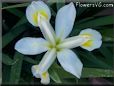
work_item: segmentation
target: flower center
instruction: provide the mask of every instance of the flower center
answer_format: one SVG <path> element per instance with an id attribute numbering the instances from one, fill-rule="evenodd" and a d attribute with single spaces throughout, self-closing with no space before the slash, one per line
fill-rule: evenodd
<path id="1" fill-rule="evenodd" d="M 61 49 L 61 48 L 57 46 L 61 43 L 61 40 L 60 39 L 56 39 L 56 44 L 54 45 L 50 44 L 48 45 L 49 49 L 51 49 L 55 48 L 57 50 L 55 51 L 60 51 Z"/>

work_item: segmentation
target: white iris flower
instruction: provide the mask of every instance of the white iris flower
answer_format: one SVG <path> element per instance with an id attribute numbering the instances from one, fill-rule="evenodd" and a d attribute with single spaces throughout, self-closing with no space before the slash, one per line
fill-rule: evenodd
<path id="1" fill-rule="evenodd" d="M 49 76 L 48 69 L 52 64 L 56 58 L 57 56 L 57 58 L 64 70 L 72 74 L 78 78 L 80 78 L 82 70 L 83 65 L 81 61 L 78 58 L 78 57 L 71 49 L 79 46 L 90 51 L 91 51 L 100 47 L 102 43 L 102 38 L 100 33 L 95 30 L 93 30 L 89 28 L 81 31 L 79 35 L 77 36 L 67 38 L 67 37 L 70 33 L 72 30 L 74 23 L 76 15 L 76 10 L 73 3 L 71 2 L 70 4 L 63 6 L 65 7 L 60 8 L 57 14 L 55 24 L 55 33 L 49 21 L 51 17 L 51 13 L 49 8 L 44 2 L 40 1 L 34 1 L 27 7 L 26 11 L 26 15 L 29 22 L 33 25 L 39 27 L 45 39 L 41 38 L 37 38 L 27 37 L 23 38 L 16 43 L 15 48 L 17 51 L 25 55 L 34 55 L 39 54 L 43 52 L 47 52 L 46 53 L 40 63 L 37 65 L 32 66 L 32 71 L 33 75 L 37 78 L 41 78 L 41 83 L 46 84 L 50 83 L 50 78 Z"/>

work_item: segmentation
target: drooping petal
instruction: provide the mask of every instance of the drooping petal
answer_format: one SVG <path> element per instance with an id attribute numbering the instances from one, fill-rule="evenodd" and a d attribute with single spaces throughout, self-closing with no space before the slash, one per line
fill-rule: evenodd
<path id="1" fill-rule="evenodd" d="M 41 75 L 41 83 L 46 85 L 50 83 L 50 79 L 49 74 L 48 72 L 43 72 Z"/>
<path id="2" fill-rule="evenodd" d="M 39 78 L 40 78 L 39 70 L 39 66 L 37 65 L 33 65 L 31 68 L 32 73 L 34 77 Z"/>
<path id="3" fill-rule="evenodd" d="M 21 53 L 27 55 L 34 55 L 39 54 L 48 50 L 48 46 L 47 48 L 48 44 L 48 43 L 45 39 L 41 38 L 34 38 L 30 37 L 26 37 L 21 39 L 16 43 L 15 48 L 16 50 Z"/>
<path id="4" fill-rule="evenodd" d="M 44 2 L 40 1 L 32 1 L 32 3 L 27 7 L 26 12 L 26 16 L 28 20 L 32 25 L 37 26 L 38 26 L 38 22 L 37 17 L 38 19 L 38 14 L 42 15 L 44 17 L 48 20 L 50 20 L 51 16 L 51 13 L 49 8 Z"/>
<path id="5" fill-rule="evenodd" d="M 42 59 L 39 64 L 40 70 L 39 72 L 46 72 L 48 69 L 52 64 L 55 60 L 56 58 L 56 49 L 54 48 L 50 50 L 46 52 L 46 53 Z"/>
<path id="6" fill-rule="evenodd" d="M 70 4 L 63 6 L 65 7 L 60 8 L 60 9 L 57 14 L 56 19 L 55 27 L 57 38 L 63 39 L 67 37 L 70 33 L 72 30 L 74 23 L 76 15 L 76 10 L 73 3 L 71 2 Z"/>
<path id="7" fill-rule="evenodd" d="M 86 30 L 82 30 L 79 35 L 81 36 L 85 36 L 89 37 L 89 40 L 80 46 L 83 48 L 89 51 L 91 51 L 95 49 L 100 48 L 102 44 L 102 38 L 101 34 L 97 31 L 92 29 L 84 29 Z"/>
<path id="8" fill-rule="evenodd" d="M 46 70 L 46 72 L 43 72 L 39 73 L 40 69 L 39 65 L 33 65 L 31 69 L 33 76 L 37 78 L 41 78 L 41 83 L 44 84 L 49 84 L 50 83 L 50 79 L 49 74 Z"/>
<path id="9" fill-rule="evenodd" d="M 79 46 L 83 44 L 89 40 L 89 39 L 86 38 L 81 36 L 73 36 L 75 37 L 71 37 L 64 39 L 64 41 L 60 44 L 57 46 L 60 48 L 74 48 Z"/>
<path id="10" fill-rule="evenodd" d="M 82 70 L 83 65 L 80 60 L 79 60 L 77 55 L 72 51 L 68 49 L 65 49 L 57 53 L 57 57 L 59 62 L 60 62 L 61 65 L 64 69 L 65 70 L 70 73 L 74 75 L 79 78 L 80 78 Z"/>

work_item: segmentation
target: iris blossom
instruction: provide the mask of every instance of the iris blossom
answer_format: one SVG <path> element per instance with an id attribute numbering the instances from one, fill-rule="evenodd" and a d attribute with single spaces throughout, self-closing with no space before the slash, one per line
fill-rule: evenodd
<path id="1" fill-rule="evenodd" d="M 39 27 L 44 37 L 45 38 L 40 38 L 26 37 L 21 39 L 16 43 L 15 48 L 17 51 L 25 55 L 35 55 L 39 54 L 43 52 L 46 52 L 44 56 L 38 65 L 33 65 L 31 69 L 34 77 L 39 78 L 41 78 L 41 83 L 44 84 L 48 84 L 50 83 L 50 79 L 48 71 L 49 68 L 55 60 L 57 56 L 57 58 L 60 64 L 63 68 L 66 71 L 72 74 L 78 78 L 80 78 L 83 66 L 82 62 L 81 62 L 76 54 L 70 49 L 77 47 L 81 47 L 89 51 L 91 51 L 100 47 L 102 43 L 102 38 L 100 33 L 95 30 L 88 28 L 84 30 L 81 31 L 78 36 L 69 37 L 67 36 L 71 33 L 75 20 L 76 14 L 76 10 L 74 5 L 72 2 L 66 5 L 59 9 L 59 10 L 57 13 L 56 19 L 55 22 L 55 32 L 54 30 L 50 23 L 51 13 L 49 8 L 44 2 L 40 1 L 34 1 L 27 7 L 26 12 L 26 16 L 28 20 L 33 26 L 38 27 Z"/>

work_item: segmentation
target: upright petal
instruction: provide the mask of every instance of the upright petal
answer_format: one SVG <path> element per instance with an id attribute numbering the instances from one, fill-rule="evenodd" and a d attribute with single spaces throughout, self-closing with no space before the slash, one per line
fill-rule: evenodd
<path id="1" fill-rule="evenodd" d="M 26 12 L 26 16 L 29 22 L 34 26 L 38 26 L 38 22 L 37 17 L 38 19 L 38 14 L 42 15 L 44 17 L 48 20 L 50 20 L 51 16 L 51 13 L 49 8 L 44 2 L 40 1 L 32 1 L 32 3 L 27 7 Z"/>
<path id="2" fill-rule="evenodd" d="M 68 49 L 65 49 L 57 53 L 57 55 L 58 61 L 59 61 L 61 65 L 64 69 L 65 70 L 70 73 L 79 78 L 80 78 L 82 70 L 83 65 L 80 60 L 79 60 L 77 55 L 72 51 Z"/>
<path id="3" fill-rule="evenodd" d="M 89 38 L 89 40 L 80 46 L 83 48 L 89 51 L 91 51 L 95 49 L 100 48 L 100 47 L 102 44 L 102 37 L 100 33 L 98 31 L 88 28 L 89 29 L 82 30 L 79 35 L 82 36 L 90 37 Z"/>
<path id="4" fill-rule="evenodd" d="M 60 8 L 60 9 L 57 14 L 56 18 L 56 22 L 55 27 L 57 38 L 63 39 L 67 37 L 70 33 L 72 30 L 74 23 L 76 15 L 76 10 L 73 3 L 71 2 L 70 4 L 63 6 L 65 7 Z"/>
<path id="5" fill-rule="evenodd" d="M 45 39 L 49 41 L 52 45 L 55 45 L 55 33 L 53 28 L 49 22 L 50 21 L 44 20 L 43 19 L 39 22 L 41 22 L 40 25 L 40 29 Z"/>
<path id="6" fill-rule="evenodd" d="M 26 37 L 24 38 L 23 38 L 16 43 L 15 48 L 17 51 L 23 54 L 28 55 L 34 55 L 39 54 L 48 50 L 48 46 L 47 48 L 48 44 L 48 43 L 45 39 L 41 38 L 36 38 Z"/>

